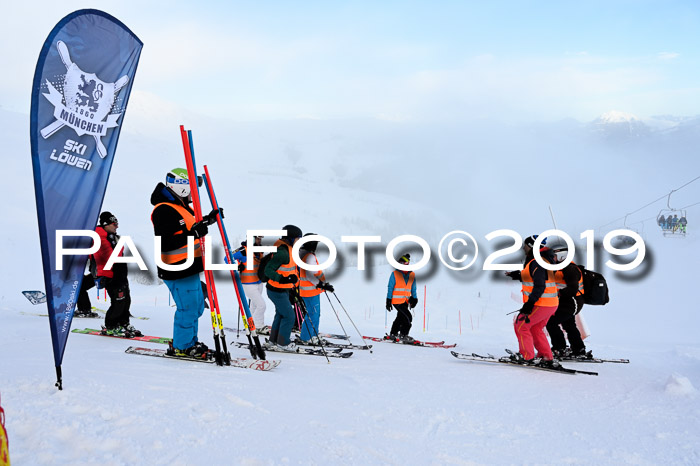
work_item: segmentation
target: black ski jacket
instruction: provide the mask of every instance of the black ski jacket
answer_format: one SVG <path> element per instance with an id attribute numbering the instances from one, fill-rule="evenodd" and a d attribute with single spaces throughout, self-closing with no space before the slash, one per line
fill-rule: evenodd
<path id="1" fill-rule="evenodd" d="M 151 217 L 155 235 L 161 237 L 161 251 L 171 251 L 187 246 L 187 237 L 193 234 L 186 228 L 184 219 L 176 210 L 168 206 L 162 205 L 154 208 Z M 150 203 L 155 206 L 162 203 L 169 203 L 184 206 L 186 210 L 194 215 L 193 210 L 161 182 L 156 187 L 151 196 Z M 158 277 L 164 280 L 174 280 L 198 274 L 204 270 L 202 258 L 195 258 L 194 263 L 186 269 L 181 271 L 167 271 L 158 267 Z"/>

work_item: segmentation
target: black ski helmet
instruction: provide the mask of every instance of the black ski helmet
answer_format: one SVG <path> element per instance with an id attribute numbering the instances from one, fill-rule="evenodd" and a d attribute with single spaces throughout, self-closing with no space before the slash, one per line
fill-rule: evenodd
<path id="1" fill-rule="evenodd" d="M 318 245 L 319 241 L 308 241 L 302 246 L 302 250 L 303 249 L 310 252 L 315 253 Z M 309 236 L 316 235 L 316 233 L 308 233 L 304 235 L 304 237 Z"/>
<path id="2" fill-rule="evenodd" d="M 286 239 L 289 243 L 293 243 L 296 239 L 302 237 L 302 230 L 294 225 L 287 225 L 281 228 L 287 232 L 286 236 L 283 236 L 282 239 Z"/>

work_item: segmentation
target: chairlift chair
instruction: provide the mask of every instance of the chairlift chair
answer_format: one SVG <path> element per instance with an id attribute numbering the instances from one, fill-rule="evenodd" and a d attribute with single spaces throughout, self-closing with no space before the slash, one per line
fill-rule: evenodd
<path id="1" fill-rule="evenodd" d="M 667 208 L 660 210 L 656 217 L 657 223 L 662 230 L 663 236 L 671 238 L 685 238 L 687 231 L 687 210 L 675 209 L 670 206 L 670 198 L 675 190 L 669 193 L 667 200 Z M 678 220 L 675 224 L 668 221 L 662 223 L 661 218 L 662 214 L 667 221 L 672 216 L 677 216 Z M 680 219 L 686 219 L 686 225 L 681 225 Z"/>

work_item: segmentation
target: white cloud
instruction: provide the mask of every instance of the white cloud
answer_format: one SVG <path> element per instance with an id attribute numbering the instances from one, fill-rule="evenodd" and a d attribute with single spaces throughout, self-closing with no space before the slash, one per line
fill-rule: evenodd
<path id="1" fill-rule="evenodd" d="M 625 104 L 626 95 L 632 93 L 638 95 L 641 90 L 663 82 L 664 77 L 655 70 L 630 60 L 616 61 L 609 58 L 587 55 L 579 58 L 547 59 L 534 57 L 530 59 L 487 56 L 475 57 L 458 67 L 447 69 L 422 70 L 396 78 L 377 78 L 374 84 L 368 86 L 363 103 L 369 106 L 382 108 L 378 113 L 408 115 L 413 119 L 498 118 L 521 120 L 526 118 L 555 119 L 571 116 L 582 119 L 591 119 L 612 107 L 631 108 Z M 376 92 L 381 89 L 389 92 Z"/>
<path id="2" fill-rule="evenodd" d="M 661 52 L 656 56 L 661 60 L 672 60 L 677 58 L 681 55 L 679 53 L 671 52 Z"/>

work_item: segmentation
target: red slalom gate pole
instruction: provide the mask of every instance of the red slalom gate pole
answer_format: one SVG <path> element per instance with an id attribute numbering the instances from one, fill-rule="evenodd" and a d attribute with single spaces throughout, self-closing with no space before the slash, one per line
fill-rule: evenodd
<path id="1" fill-rule="evenodd" d="M 424 285 L 424 321 L 423 330 L 424 334 L 426 330 L 426 305 L 427 289 L 427 285 Z"/>
<path id="2" fill-rule="evenodd" d="M 216 352 L 216 363 L 219 365 L 230 365 L 230 355 L 226 346 L 225 337 L 218 304 L 218 299 L 214 282 L 213 272 L 205 268 L 204 272 L 208 298 L 209 298 L 210 309 Z M 180 125 L 181 136 L 190 186 L 190 191 L 196 223 L 203 219 L 199 194 L 198 178 L 196 172 L 196 167 L 194 162 L 193 145 L 191 131 L 186 131 L 183 125 Z M 200 247 L 202 254 L 201 260 L 204 260 L 205 254 L 205 236 L 200 239 Z"/>
<path id="3" fill-rule="evenodd" d="M 249 343 L 249 349 L 253 358 L 259 358 L 265 361 L 266 357 L 263 347 L 259 340 L 254 322 L 247 305 L 244 291 L 240 282 L 240 277 L 235 269 L 231 269 L 230 271 L 235 293 L 239 306 L 239 318 L 244 319 L 244 327 Z M 225 254 L 228 264 L 233 264 L 233 258 L 225 228 L 221 216 L 217 215 L 217 224 L 224 247 Z M 204 165 L 204 184 L 213 209 L 219 209 L 218 201 L 215 194 L 210 174 L 207 165 Z"/>

